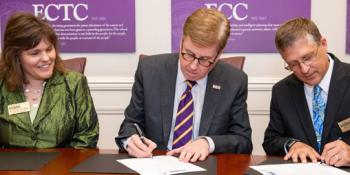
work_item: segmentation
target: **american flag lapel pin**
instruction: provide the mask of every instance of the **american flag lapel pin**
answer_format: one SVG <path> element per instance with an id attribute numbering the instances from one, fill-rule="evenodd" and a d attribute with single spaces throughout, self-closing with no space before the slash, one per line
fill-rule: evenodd
<path id="1" fill-rule="evenodd" d="M 218 90 L 222 89 L 221 88 L 221 86 L 219 85 L 213 84 L 212 88 Z"/>

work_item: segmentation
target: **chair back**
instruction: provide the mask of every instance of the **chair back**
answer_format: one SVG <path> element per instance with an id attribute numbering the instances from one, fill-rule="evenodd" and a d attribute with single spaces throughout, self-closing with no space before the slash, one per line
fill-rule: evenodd
<path id="1" fill-rule="evenodd" d="M 235 56 L 231 57 L 228 57 L 219 59 L 226 63 L 232 66 L 241 70 L 243 70 L 243 68 L 245 60 L 245 56 Z"/>
<path id="2" fill-rule="evenodd" d="M 66 69 L 77 72 L 84 74 L 86 62 L 86 57 L 79 57 L 75 58 L 67 59 L 63 60 L 64 65 Z"/>

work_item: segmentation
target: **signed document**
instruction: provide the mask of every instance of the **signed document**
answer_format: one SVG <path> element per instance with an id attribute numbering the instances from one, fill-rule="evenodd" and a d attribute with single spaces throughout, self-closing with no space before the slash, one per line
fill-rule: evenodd
<path id="1" fill-rule="evenodd" d="M 185 163 L 178 160 L 178 158 L 171 156 L 155 156 L 151 158 L 138 158 L 122 159 L 116 160 L 119 162 L 123 164 L 129 168 L 134 170 L 142 175 L 166 175 L 183 173 L 190 172 L 206 171 L 206 170 L 198 166 L 194 165 L 190 163 Z"/>

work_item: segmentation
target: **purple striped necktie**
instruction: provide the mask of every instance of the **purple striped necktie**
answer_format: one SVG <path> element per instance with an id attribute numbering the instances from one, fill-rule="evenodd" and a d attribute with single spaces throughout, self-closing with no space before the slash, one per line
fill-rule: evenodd
<path id="1" fill-rule="evenodd" d="M 192 87 L 196 84 L 196 81 L 192 81 L 186 80 L 187 87 L 184 93 L 182 94 L 178 108 L 176 116 L 176 119 L 174 131 L 173 144 L 172 149 L 175 149 L 181 147 L 190 141 L 191 141 L 192 137 L 193 123 L 194 110 L 193 99 L 191 91 Z"/>

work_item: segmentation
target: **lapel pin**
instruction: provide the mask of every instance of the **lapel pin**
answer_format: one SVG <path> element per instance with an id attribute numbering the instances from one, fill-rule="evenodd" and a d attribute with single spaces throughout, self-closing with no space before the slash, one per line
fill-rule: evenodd
<path id="1" fill-rule="evenodd" d="M 213 84 L 212 88 L 218 90 L 222 89 L 221 88 L 221 87 L 222 86 Z"/>

